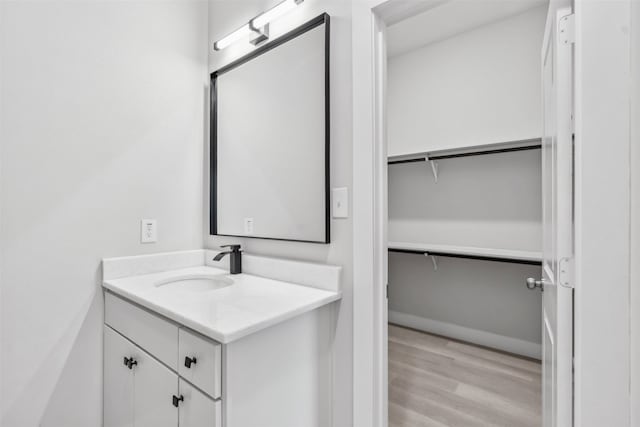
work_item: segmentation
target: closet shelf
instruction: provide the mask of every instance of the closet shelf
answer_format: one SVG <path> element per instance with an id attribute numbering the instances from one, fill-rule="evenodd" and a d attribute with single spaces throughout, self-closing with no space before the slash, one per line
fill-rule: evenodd
<path id="1" fill-rule="evenodd" d="M 439 245 L 423 243 L 399 242 L 388 242 L 388 250 L 394 252 L 407 253 L 426 254 L 430 256 L 438 256 L 473 259 L 534 265 L 540 265 L 542 261 L 542 252 L 515 250 L 486 248 L 478 247 L 470 247 L 447 245 Z"/>
<path id="2" fill-rule="evenodd" d="M 410 153 L 390 156 L 388 158 L 388 164 L 413 163 L 413 162 L 430 161 L 453 158 L 501 153 L 537 149 L 541 148 L 541 138 L 530 139 L 504 142 L 452 148 L 437 149 L 421 152 Z"/>

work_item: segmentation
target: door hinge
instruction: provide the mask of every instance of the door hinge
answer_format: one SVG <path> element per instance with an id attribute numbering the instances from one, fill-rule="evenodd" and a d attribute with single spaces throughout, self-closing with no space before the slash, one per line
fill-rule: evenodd
<path id="1" fill-rule="evenodd" d="M 561 43 L 566 44 L 571 44 L 575 43 L 575 23 L 574 14 L 570 14 L 562 17 L 559 22 L 558 31 L 558 39 Z"/>
<path id="2" fill-rule="evenodd" d="M 569 288 L 574 288 L 574 280 L 573 276 L 574 266 L 573 258 L 565 257 L 559 260 L 559 275 L 558 279 L 559 283 L 562 287 Z"/>

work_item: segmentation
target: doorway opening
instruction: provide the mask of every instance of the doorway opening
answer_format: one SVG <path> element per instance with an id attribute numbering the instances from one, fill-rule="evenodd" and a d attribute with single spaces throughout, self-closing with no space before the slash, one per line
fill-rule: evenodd
<path id="1" fill-rule="evenodd" d="M 486 1 L 404 2 L 391 0 L 375 9 L 384 22 L 381 32 L 386 43 L 379 54 L 382 58 L 386 152 L 386 169 L 381 173 L 387 182 L 387 199 L 388 285 L 388 426 L 477 425 L 538 426 L 543 423 L 542 365 L 544 320 L 540 275 L 543 258 L 543 102 L 541 54 L 549 5 L 544 1 Z"/>

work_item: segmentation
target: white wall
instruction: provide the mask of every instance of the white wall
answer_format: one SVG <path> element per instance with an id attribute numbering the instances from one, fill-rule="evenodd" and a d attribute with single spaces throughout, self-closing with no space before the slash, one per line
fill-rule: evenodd
<path id="1" fill-rule="evenodd" d="M 334 427 L 349 427 L 352 423 L 352 356 L 353 346 L 352 337 L 353 295 L 352 264 L 352 220 L 331 220 L 331 245 L 260 240 L 244 238 L 226 238 L 209 236 L 207 201 L 205 208 L 204 240 L 206 248 L 214 248 L 227 242 L 239 242 L 247 252 L 313 261 L 343 266 L 342 286 L 344 294 L 339 306 L 336 321 L 336 338 L 334 350 Z M 272 38 L 284 33 L 326 11 L 331 17 L 331 187 L 352 187 L 352 148 L 351 37 L 351 3 L 343 0 L 307 0 L 292 12 L 273 23 L 270 29 Z M 278 2 L 274 0 L 209 0 L 209 46 L 228 33 L 244 24 L 250 19 Z M 252 50 L 248 43 L 238 43 L 220 52 L 209 52 L 209 68 L 211 72 Z M 205 172 L 205 188 L 208 189 L 209 174 Z"/>
<path id="2" fill-rule="evenodd" d="M 631 2 L 631 25 L 632 35 L 630 52 L 632 53 L 631 64 L 632 90 L 631 119 L 632 123 L 631 134 L 631 193 L 632 197 L 631 204 L 631 239 L 631 296 L 630 300 L 631 312 L 631 426 L 640 426 L 640 2 Z"/>
<path id="3" fill-rule="evenodd" d="M 604 2 L 596 0 L 580 0 L 575 2 L 576 32 L 575 64 L 576 70 L 576 145 L 576 202 L 576 287 L 574 300 L 575 312 L 575 425 L 583 427 L 615 426 L 630 427 L 630 388 L 631 384 L 630 335 L 631 322 L 630 311 L 630 272 L 637 259 L 630 260 L 630 194 L 631 175 L 630 171 L 631 89 L 631 0 Z"/>
<path id="4" fill-rule="evenodd" d="M 546 8 L 542 6 L 524 13 L 426 46 L 408 53 L 390 58 L 388 72 L 388 126 L 389 156 L 441 148 L 537 138 L 541 136 L 540 55 Z"/>
<path id="5" fill-rule="evenodd" d="M 100 260 L 105 257 L 197 248 L 202 246 L 202 171 L 207 74 L 207 2 L 182 0 L 169 1 L 71 2 L 54 0 L 45 2 L 0 2 L 0 57 L 2 61 L 0 109 L 0 187 L 2 214 L 0 218 L 1 264 L 1 383 L 2 425 L 9 427 L 53 426 L 60 427 L 90 427 L 100 425 L 102 414 L 102 298 L 99 284 L 101 275 Z M 148 245 L 139 244 L 139 219 L 158 218 L 159 243 Z"/>

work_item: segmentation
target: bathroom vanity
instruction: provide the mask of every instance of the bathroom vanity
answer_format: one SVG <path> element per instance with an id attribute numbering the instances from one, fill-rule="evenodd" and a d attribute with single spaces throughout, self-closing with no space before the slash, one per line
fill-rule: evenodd
<path id="1" fill-rule="evenodd" d="M 103 264 L 105 307 L 104 342 L 104 426 L 195 427 L 301 427 L 325 426 L 331 424 L 332 348 L 336 301 L 340 299 L 340 267 L 247 255 L 243 256 L 244 274 L 229 275 L 226 261 L 214 262 L 216 251 L 193 251 L 145 256 L 105 259 Z"/>
<path id="2" fill-rule="evenodd" d="M 229 262 L 220 252 L 203 250 L 103 260 L 105 308 L 104 331 L 104 427 L 326 427 L 332 425 L 333 343 L 340 288 L 341 267 L 240 254 L 239 247 L 231 248 Z M 211 73 L 210 208 L 209 234 L 321 244 L 330 243 L 329 190 L 330 176 L 329 15 L 324 13 Z M 256 102 L 236 102 L 246 93 Z"/>

